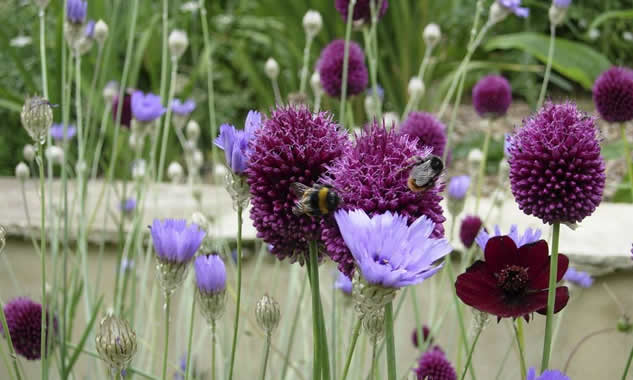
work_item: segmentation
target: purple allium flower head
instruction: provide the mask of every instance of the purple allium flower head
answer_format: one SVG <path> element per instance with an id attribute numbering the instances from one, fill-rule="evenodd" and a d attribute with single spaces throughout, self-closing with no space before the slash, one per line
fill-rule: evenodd
<path id="1" fill-rule="evenodd" d="M 568 8 L 571 4 L 572 0 L 553 0 L 553 4 L 558 8 L 564 9 Z"/>
<path id="2" fill-rule="evenodd" d="M 135 198 L 126 198 L 128 199 L 123 200 L 120 205 L 120 210 L 124 213 L 130 213 L 135 210 L 137 203 Z"/>
<path id="3" fill-rule="evenodd" d="M 130 93 L 127 93 L 124 95 L 120 118 L 120 124 L 125 127 L 129 128 L 131 124 L 132 114 L 132 97 Z M 113 121 L 117 122 L 117 118 L 119 103 L 118 96 L 113 99 L 112 110 L 112 115 Z"/>
<path id="4" fill-rule="evenodd" d="M 490 75 L 482 78 L 474 87 L 472 91 L 473 105 L 478 114 L 483 117 L 499 117 L 506 114 L 512 102 L 512 90 L 509 82 L 504 77 L 496 75 Z"/>
<path id="5" fill-rule="evenodd" d="M 226 288 L 226 270 L 225 265 L 219 255 L 213 254 L 211 255 L 202 255 L 197 257 L 194 262 L 194 266 L 196 275 L 196 282 L 199 290 L 209 293 L 216 293 L 222 291 Z"/>
<path id="6" fill-rule="evenodd" d="M 548 370 L 544 371 L 541 375 L 537 377 L 536 369 L 532 367 L 528 371 L 526 380 L 570 380 L 570 378 L 563 373 L 559 371 L 555 370 Z"/>
<path id="7" fill-rule="evenodd" d="M 3 306 L 9 332 L 16 352 L 28 360 L 39 360 L 41 357 L 41 335 L 42 305 L 34 302 L 27 298 L 15 298 Z M 57 320 L 53 317 L 53 334 L 57 334 Z M 0 323 L 0 332 L 4 336 L 5 333 Z M 46 318 L 50 321 L 50 315 Z M 47 339 L 49 334 L 47 327 Z M 50 322 L 47 320 L 47 326 Z"/>
<path id="8" fill-rule="evenodd" d="M 87 10 L 87 1 L 79 0 L 68 0 L 66 7 L 66 18 L 70 23 L 77 24 L 83 24 L 85 21 Z"/>
<path id="9" fill-rule="evenodd" d="M 262 122 L 260 113 L 256 111 L 250 111 L 245 122 L 245 128 L 242 130 L 238 130 L 233 126 L 225 124 L 220 127 L 220 134 L 214 142 L 216 146 L 224 150 L 227 166 L 236 174 L 240 175 L 244 174 L 248 166 L 252 149 L 249 144 L 255 137 L 255 133 L 261 126 Z"/>
<path id="10" fill-rule="evenodd" d="M 482 228 L 483 222 L 478 216 L 468 215 L 462 221 L 460 229 L 460 239 L 463 244 L 466 248 L 470 248 L 474 242 L 479 232 Z"/>
<path id="11" fill-rule="evenodd" d="M 431 153 L 441 157 L 443 156 L 447 141 L 445 129 L 445 125 L 439 121 L 436 117 L 429 113 L 423 112 L 411 112 L 405 121 L 401 123 L 400 129 L 400 133 L 405 134 L 418 139 L 418 147 L 422 148 L 427 146 L 432 148 Z"/>
<path id="12" fill-rule="evenodd" d="M 179 99 L 174 99 L 171 104 L 172 110 L 175 113 L 179 115 L 187 116 L 193 112 L 196 107 L 196 103 L 193 99 L 189 99 L 183 102 Z"/>
<path id="13" fill-rule="evenodd" d="M 522 0 L 497 0 L 497 3 L 508 10 L 508 11 L 513 13 L 519 17 L 525 18 L 529 16 L 529 9 L 524 7 L 520 7 Z"/>
<path id="14" fill-rule="evenodd" d="M 348 295 L 352 295 L 352 282 L 344 273 L 337 271 L 338 275 L 335 281 L 335 288 L 339 289 L 344 293 Z"/>
<path id="15" fill-rule="evenodd" d="M 460 176 L 452 177 L 449 182 L 447 190 L 449 198 L 456 200 L 463 200 L 466 195 L 471 183 L 471 178 L 465 174 Z"/>
<path id="16" fill-rule="evenodd" d="M 414 370 L 418 380 L 425 380 L 429 379 L 438 380 L 457 380 L 457 375 L 455 370 L 450 362 L 442 351 L 438 349 L 431 349 L 424 353 L 419 360 L 418 367 Z"/>
<path id="17" fill-rule="evenodd" d="M 610 123 L 618 123 L 627 122 L 633 120 L 633 70 L 623 67 L 613 67 L 601 74 L 596 81 L 593 88 L 593 100 L 598 112 L 604 120 Z"/>
<path id="18" fill-rule="evenodd" d="M 381 4 L 380 9 L 378 16 L 380 19 L 386 13 L 388 6 L 388 0 L 357 0 L 354 9 L 352 19 L 353 17 L 353 21 L 362 20 L 368 23 L 371 22 L 371 1 L 375 1 L 375 5 Z M 341 14 L 345 23 L 347 20 L 350 0 L 335 0 L 335 7 L 340 14 Z"/>
<path id="19" fill-rule="evenodd" d="M 420 149 L 411 137 L 386 128 L 375 121 L 364 129 L 356 139 L 355 146 L 347 151 L 329 167 L 324 182 L 331 184 L 343 200 L 342 208 L 346 210 L 361 209 L 371 216 L 384 213 L 388 211 L 405 216 L 411 224 L 422 215 L 426 216 L 436 225 L 432 235 L 435 239 L 444 235 L 443 223 L 445 220 L 440 202 L 443 185 L 439 183 L 424 192 L 412 193 L 407 186 L 408 170 L 401 170 L 410 164 L 410 159 L 415 156 L 426 157 L 430 152 L 430 148 Z M 351 277 L 354 269 L 354 258 L 345 244 L 337 226 L 326 220 L 322 222 L 323 228 L 322 236 L 329 256 L 338 264 L 339 270 Z"/>
<path id="20" fill-rule="evenodd" d="M 368 283 L 389 288 L 399 288 L 417 284 L 432 276 L 441 269 L 442 264 L 436 265 L 435 263 L 451 252 L 451 246 L 445 238 L 435 239 L 431 237 L 436 225 L 425 216 L 421 216 L 409 226 L 407 216 L 403 216 L 389 212 L 378 214 L 370 218 L 362 209 L 351 211 L 340 210 L 336 212 L 335 217 L 341 234 L 355 261 L 362 276 Z"/>
<path id="21" fill-rule="evenodd" d="M 84 36 L 89 38 L 93 38 L 94 34 L 94 30 L 96 23 L 94 20 L 89 20 L 86 24 L 84 28 Z"/>
<path id="22" fill-rule="evenodd" d="M 429 339 L 431 344 L 433 340 L 430 329 L 427 325 L 423 325 L 421 331 L 422 329 L 422 343 L 426 343 Z M 419 347 L 418 328 L 415 328 L 412 333 L 412 344 L 417 348 Z"/>
<path id="23" fill-rule="evenodd" d="M 205 236 L 205 232 L 196 225 L 192 224 L 188 226 L 186 220 L 177 220 L 171 219 L 161 220 L 155 219 L 150 229 L 153 241 L 154 248 L 158 257 L 166 261 L 182 263 L 191 260 L 200 246 Z"/>
<path id="24" fill-rule="evenodd" d="M 50 131 L 51 136 L 53 140 L 58 141 L 71 140 L 75 136 L 77 132 L 76 127 L 72 125 L 68 125 L 66 128 L 66 132 L 64 135 L 64 124 L 56 123 L 51 126 Z"/>
<path id="25" fill-rule="evenodd" d="M 536 242 L 541 239 L 541 231 L 537 229 L 527 228 L 522 236 L 520 235 L 516 224 L 511 225 L 509 233 L 507 234 L 514 242 L 519 249 L 521 246 Z M 502 233 L 499 226 L 495 224 L 494 233 L 490 234 L 485 230 L 480 231 L 475 240 L 482 251 L 484 251 L 489 239 L 494 237 L 507 235 Z"/>
<path id="26" fill-rule="evenodd" d="M 567 271 L 563 277 L 563 280 L 580 287 L 585 288 L 590 288 L 593 284 L 593 279 L 589 273 L 581 271 L 577 271 L 574 267 L 569 267 Z"/>
<path id="27" fill-rule="evenodd" d="M 297 200 L 290 188 L 293 183 L 298 182 L 310 187 L 322 177 L 327 167 L 347 149 L 350 143 L 348 137 L 333 120 L 332 115 L 326 112 L 313 113 L 305 106 L 289 106 L 275 108 L 270 118 L 263 123 L 250 144 L 252 151 L 251 161 L 246 172 L 252 200 L 251 218 L 257 231 L 257 237 L 273 245 L 272 252 L 280 259 L 288 258 L 302 262 L 307 249 L 309 240 L 320 240 L 321 228 L 319 219 L 303 215 L 298 217 L 291 212 Z"/>
<path id="28" fill-rule="evenodd" d="M 510 180 L 512 192 L 521 210 L 526 214 L 538 217 L 545 223 L 558 222 L 572 224 L 582 221 L 586 217 L 592 214 L 601 201 L 605 184 L 605 164 L 602 157 L 594 118 L 578 110 L 574 103 L 554 104 L 548 102 L 537 114 L 524 121 L 523 126 L 512 138 L 510 165 Z"/>
<path id="29" fill-rule="evenodd" d="M 342 75 L 344 56 L 345 41 L 340 39 L 332 42 L 324 48 L 317 64 L 317 69 L 319 72 L 323 88 L 327 94 L 333 97 L 341 97 Z M 347 95 L 350 96 L 361 93 L 366 89 L 368 82 L 368 71 L 365 62 L 365 57 L 362 48 L 356 43 L 350 40 L 349 50 Z"/>
<path id="30" fill-rule="evenodd" d="M 132 92 L 131 103 L 131 108 L 134 118 L 140 122 L 144 122 L 148 123 L 153 121 L 162 116 L 166 110 L 162 105 L 160 96 L 150 93 L 145 94 L 141 91 L 137 91 Z"/>

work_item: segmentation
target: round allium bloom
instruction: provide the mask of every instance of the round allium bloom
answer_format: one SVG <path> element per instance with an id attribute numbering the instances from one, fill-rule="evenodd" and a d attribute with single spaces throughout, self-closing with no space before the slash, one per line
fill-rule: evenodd
<path id="1" fill-rule="evenodd" d="M 483 222 L 478 216 L 468 215 L 462 221 L 460 228 L 460 239 L 462 243 L 466 248 L 470 248 L 473 244 L 479 232 L 482 228 Z"/>
<path id="2" fill-rule="evenodd" d="M 77 131 L 76 127 L 72 125 L 68 125 L 64 135 L 64 125 L 56 123 L 51 126 L 50 131 L 51 136 L 54 141 L 67 141 L 72 139 L 76 135 Z"/>
<path id="3" fill-rule="evenodd" d="M 569 267 L 563 278 L 563 280 L 569 283 L 582 288 L 587 288 L 591 287 L 593 283 L 593 279 L 589 273 L 581 271 L 579 271 L 572 267 Z"/>
<path id="4" fill-rule="evenodd" d="M 466 304 L 480 311 L 494 315 L 500 318 L 517 318 L 522 317 L 528 322 L 532 313 L 546 314 L 548 295 L 550 267 L 550 259 L 548 246 L 544 239 L 518 248 L 510 236 L 499 236 L 489 239 L 484 252 L 485 261 L 478 260 L 462 274 L 458 276 L 455 285 L 458 297 Z M 566 307 L 569 297 L 568 287 L 562 286 L 555 289 L 555 299 L 554 314 Z M 560 281 L 567 270 L 569 259 L 561 253 L 558 257 L 558 264 L 556 282 Z"/>
<path id="5" fill-rule="evenodd" d="M 338 274 L 336 278 L 334 286 L 336 287 L 334 288 L 340 289 L 343 293 L 347 295 L 351 295 L 352 293 L 352 286 L 353 288 L 352 282 L 349 277 L 347 277 L 344 273 L 340 272 L 337 272 Z"/>
<path id="6" fill-rule="evenodd" d="M 633 120 L 633 70 L 623 67 L 613 67 L 600 75 L 596 81 L 593 88 L 593 100 L 598 112 L 604 120 L 610 123 L 621 123 Z"/>
<path id="7" fill-rule="evenodd" d="M 473 105 L 478 114 L 483 117 L 500 117 L 506 114 L 512 102 L 512 90 L 509 82 L 504 77 L 496 75 L 490 75 L 482 78 L 474 87 L 472 91 Z"/>
<path id="8" fill-rule="evenodd" d="M 471 183 L 471 177 L 466 175 L 462 175 L 460 176 L 452 177 L 449 182 L 447 189 L 448 197 L 455 200 L 463 200 L 466 195 Z"/>
<path id="9" fill-rule="evenodd" d="M 430 328 L 426 325 L 422 325 L 422 334 L 423 336 L 422 343 L 426 343 L 428 339 L 430 344 L 433 342 L 433 337 L 431 336 L 431 332 Z M 412 343 L 417 349 L 419 346 L 418 329 L 416 328 L 415 328 L 412 333 Z"/>
<path id="10" fill-rule="evenodd" d="M 344 58 L 345 41 L 340 38 L 327 45 L 323 50 L 317 64 L 317 69 L 320 75 L 321 83 L 324 90 L 327 94 L 333 97 L 340 97 L 342 90 L 342 77 Z M 347 83 L 347 95 L 350 96 L 360 94 L 366 89 L 368 82 L 368 71 L 365 62 L 365 56 L 363 50 L 357 43 L 350 41 L 349 46 L 348 76 Z"/>
<path id="11" fill-rule="evenodd" d="M 541 231 L 537 229 L 527 228 L 523 235 L 519 235 L 518 226 L 514 223 L 510 228 L 508 235 L 519 248 L 525 245 L 537 242 L 541 239 Z M 484 251 L 488 242 L 491 238 L 504 235 L 501 231 L 499 226 L 495 224 L 494 231 L 491 235 L 484 229 L 480 231 L 475 240 L 479 247 Z"/>
<path id="12" fill-rule="evenodd" d="M 137 91 L 132 92 L 131 105 L 132 114 L 137 121 L 147 123 L 152 122 L 163 115 L 166 110 L 162 105 L 160 96 L 151 93 L 145 94 L 141 91 Z"/>
<path id="13" fill-rule="evenodd" d="M 378 16 L 379 20 L 386 12 L 389 4 L 387 0 L 357 0 L 354 9 L 352 17 L 353 21 L 362 20 L 368 23 L 371 22 L 372 14 L 370 1 L 374 1 L 376 5 L 381 4 L 380 10 Z M 349 6 L 350 0 L 335 0 L 335 7 L 342 17 L 345 22 L 347 22 Z"/>
<path id="14" fill-rule="evenodd" d="M 432 349 L 425 352 L 419 359 L 418 366 L 414 371 L 416 374 L 418 380 L 457 380 L 457 373 L 450 362 L 442 351 L 438 349 Z"/>
<path id="15" fill-rule="evenodd" d="M 545 223 L 560 223 L 574 224 L 591 215 L 601 201 L 605 184 L 605 164 L 602 157 L 594 118 L 578 110 L 574 103 L 568 102 L 563 104 L 547 103 L 538 114 L 529 118 L 512 138 L 509 161 L 511 190 L 521 210 L 526 214 L 540 218 Z"/>
<path id="16" fill-rule="evenodd" d="M 406 217 L 409 225 L 425 214 L 435 225 L 432 237 L 437 238 L 444 236 L 443 224 L 445 220 L 440 202 L 442 198 L 443 185 L 439 182 L 425 192 L 412 193 L 407 186 L 408 171 L 402 169 L 410 166 L 411 158 L 417 156 L 424 158 L 429 155 L 430 149 L 420 149 L 410 137 L 385 128 L 374 121 L 357 136 L 355 145 L 329 167 L 325 182 L 331 184 L 343 201 L 341 208 L 347 210 L 362 209 L 370 216 L 384 213 L 388 211 Z M 323 237 L 329 256 L 338 264 L 339 270 L 351 277 L 354 267 L 354 258 L 344 242 L 338 227 L 326 220 L 323 224 Z"/>
<path id="17" fill-rule="evenodd" d="M 68 22 L 75 24 L 83 24 L 85 20 L 87 11 L 87 1 L 79 0 L 68 0 L 66 6 L 66 18 Z"/>
<path id="18" fill-rule="evenodd" d="M 296 182 L 311 186 L 318 181 L 325 172 L 327 167 L 345 151 L 349 145 L 348 135 L 342 132 L 329 113 L 323 112 L 314 114 L 305 106 L 278 107 L 255 133 L 255 137 L 249 144 L 251 151 L 250 162 L 246 171 L 248 183 L 250 187 L 252 207 L 250 216 L 257 231 L 257 237 L 272 245 L 272 252 L 280 259 L 288 258 L 302 263 L 310 240 L 319 240 L 321 233 L 320 220 L 315 217 L 294 215 L 292 210 L 298 200 L 291 190 L 291 185 Z"/>
<path id="19" fill-rule="evenodd" d="M 42 305 L 34 302 L 27 298 L 16 298 L 7 303 L 4 308 L 7 324 L 16 353 L 22 356 L 28 360 L 39 360 L 41 357 L 41 341 Z M 53 319 L 54 333 L 57 333 L 57 320 Z M 4 336 L 5 333 L 0 323 L 0 332 Z M 47 326 L 51 322 L 47 321 Z M 47 319 L 51 318 L 48 314 Z"/>
<path id="20" fill-rule="evenodd" d="M 541 376 L 537 376 L 536 369 L 532 367 L 528 371 L 527 375 L 526 380 L 570 380 L 570 378 L 563 373 L 559 371 L 555 370 L 547 370 L 542 373 Z"/>
<path id="21" fill-rule="evenodd" d="M 132 116 L 132 97 L 130 93 L 126 93 L 123 99 L 121 112 L 120 117 L 120 124 L 125 127 L 129 128 L 131 124 Z M 117 121 L 119 103 L 118 95 L 115 95 L 112 101 L 112 117 L 115 124 Z"/>
<path id="22" fill-rule="evenodd" d="M 174 99 L 171 104 L 172 110 L 175 114 L 181 115 L 183 116 L 187 116 L 193 112 L 196 107 L 196 103 L 193 99 L 189 99 L 184 102 L 179 99 Z"/>
<path id="23" fill-rule="evenodd" d="M 439 121 L 436 117 L 429 113 L 423 112 L 411 112 L 405 121 L 400 124 L 400 133 L 405 134 L 418 139 L 418 146 L 422 148 L 427 146 L 432 148 L 431 153 L 441 157 L 443 156 L 447 141 L 445 129 L 445 125 Z"/>
<path id="24" fill-rule="evenodd" d="M 199 248 L 205 236 L 205 232 L 196 225 L 192 224 L 188 226 L 186 220 L 167 219 L 163 221 L 155 219 L 150 229 L 154 247 L 157 256 L 163 260 L 182 263 L 191 260 Z"/>

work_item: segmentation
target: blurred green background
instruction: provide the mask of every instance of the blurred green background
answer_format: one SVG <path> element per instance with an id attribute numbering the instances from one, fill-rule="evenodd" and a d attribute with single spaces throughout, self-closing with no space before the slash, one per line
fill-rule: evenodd
<path id="1" fill-rule="evenodd" d="M 218 123 L 231 122 L 240 127 L 246 112 L 252 108 L 267 111 L 274 103 L 270 83 L 263 71 L 264 62 L 272 55 L 282 67 L 279 81 L 283 95 L 297 90 L 305 40 L 301 20 L 308 8 L 320 11 L 324 20 L 324 28 L 317 38 L 311 52 L 311 66 L 316 60 L 323 46 L 344 34 L 343 20 L 334 8 L 334 0 L 207 0 L 215 66 L 214 75 Z M 380 52 L 379 83 L 385 90 L 385 110 L 402 112 L 406 101 L 406 88 L 409 80 L 417 71 L 425 49 L 421 36 L 423 27 L 430 22 L 439 23 L 443 32 L 443 40 L 436 50 L 433 64 L 426 77 L 432 79 L 424 104 L 425 109 L 434 110 L 465 52 L 476 4 L 475 0 L 390 0 L 389 11 L 379 25 Z M 630 65 L 633 60 L 633 9 L 630 0 L 584 0 L 573 2 L 566 23 L 557 30 L 561 39 L 557 46 L 551 90 L 577 97 L 588 96 L 594 78 L 611 64 Z M 39 46 L 39 25 L 36 7 L 27 0 L 2 0 L 0 4 L 0 111 L 0 175 L 12 175 L 16 164 L 22 159 L 22 146 L 30 140 L 19 124 L 19 110 L 26 94 L 41 93 Z M 547 12 L 551 2 L 546 0 L 523 0 L 524 5 L 531 9 L 531 16 L 524 20 L 512 16 L 494 28 L 474 57 L 467 83 L 471 85 L 484 73 L 501 72 L 511 80 L 516 95 L 532 105 L 536 100 L 542 78 L 542 60 L 546 57 L 549 28 Z M 180 0 L 170 0 L 170 29 L 184 29 L 189 33 L 190 47 L 181 62 L 181 80 L 178 98 L 192 97 L 200 104 L 193 116 L 203 127 L 202 146 L 209 149 L 211 143 L 206 106 L 206 68 L 202 59 L 203 45 L 199 14 L 190 3 Z M 160 1 L 141 0 L 129 87 L 158 92 L 160 79 L 161 39 Z M 105 19 L 110 27 L 110 35 L 104 50 L 104 71 L 98 79 L 94 115 L 101 115 L 104 106 L 100 91 L 109 80 L 120 80 L 129 25 L 130 0 L 89 0 L 89 19 Z M 52 0 L 46 15 L 49 90 L 52 104 L 60 103 L 63 0 Z M 91 83 L 97 53 L 95 48 L 82 58 L 84 83 Z M 334 111 L 338 109 L 338 100 L 324 99 L 324 108 Z M 174 137 L 168 154 L 174 158 L 180 150 Z M 361 115 L 363 98 L 354 99 L 354 107 Z M 353 36 L 361 43 L 362 35 L 357 31 Z M 118 174 L 123 176 L 128 167 L 121 167 Z M 104 150 L 106 160 L 110 150 L 107 146 Z M 486 10 L 493 1 L 486 0 Z M 56 109 L 56 122 L 61 118 Z"/>

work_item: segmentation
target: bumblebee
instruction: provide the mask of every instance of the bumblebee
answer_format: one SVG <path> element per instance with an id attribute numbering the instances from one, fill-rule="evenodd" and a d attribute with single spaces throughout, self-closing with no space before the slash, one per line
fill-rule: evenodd
<path id="1" fill-rule="evenodd" d="M 316 184 L 312 187 L 309 187 L 300 183 L 293 183 L 290 188 L 293 193 L 297 196 L 298 200 L 292 210 L 293 214 L 298 216 L 302 215 L 315 216 L 324 216 L 336 210 L 340 202 L 340 198 L 331 186 Z"/>
<path id="2" fill-rule="evenodd" d="M 441 158 L 431 154 L 430 156 L 423 158 L 416 156 L 412 158 L 412 164 L 404 169 L 410 169 L 407 185 L 410 190 L 416 193 L 423 192 L 431 188 L 435 183 L 441 174 L 444 168 L 444 164 Z"/>

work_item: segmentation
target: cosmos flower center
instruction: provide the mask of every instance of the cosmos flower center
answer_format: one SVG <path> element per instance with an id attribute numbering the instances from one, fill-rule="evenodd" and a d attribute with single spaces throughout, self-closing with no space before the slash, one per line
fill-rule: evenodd
<path id="1" fill-rule="evenodd" d="M 528 278 L 527 268 L 515 265 L 509 265 L 494 275 L 496 276 L 498 287 L 502 289 L 505 293 L 515 295 L 523 293 L 527 286 Z"/>

